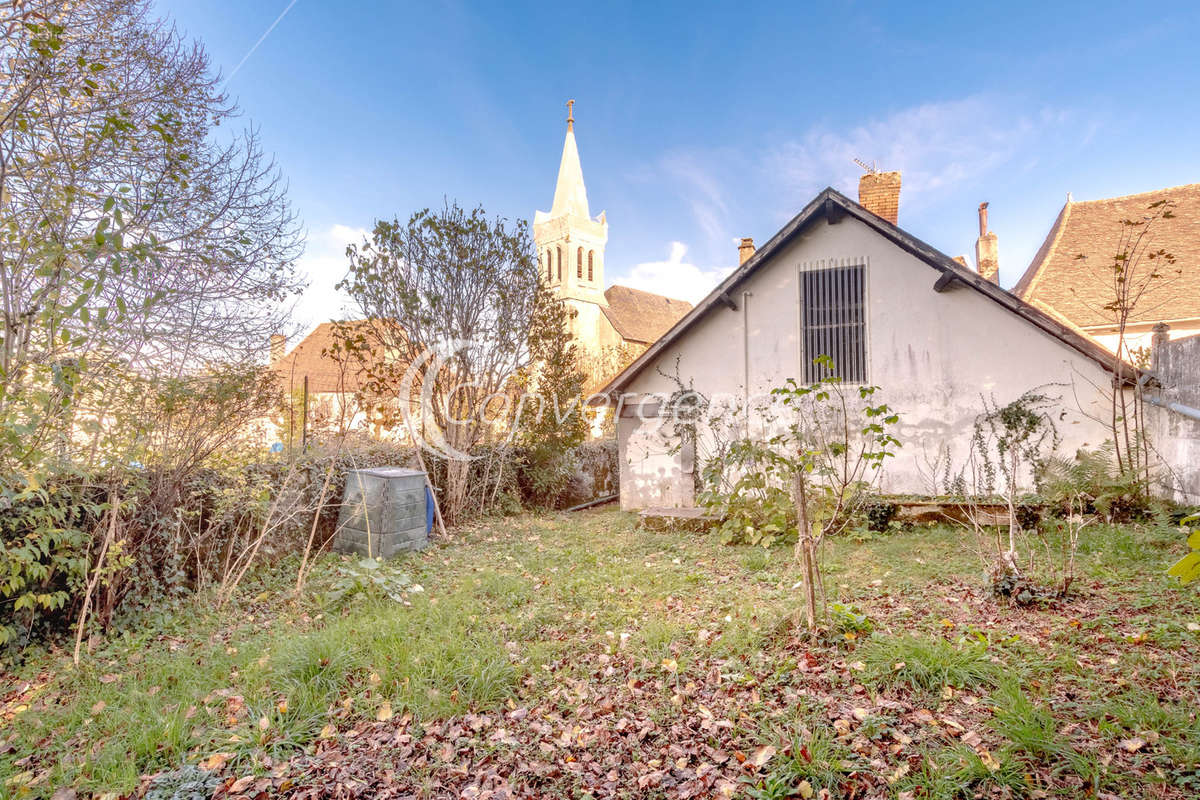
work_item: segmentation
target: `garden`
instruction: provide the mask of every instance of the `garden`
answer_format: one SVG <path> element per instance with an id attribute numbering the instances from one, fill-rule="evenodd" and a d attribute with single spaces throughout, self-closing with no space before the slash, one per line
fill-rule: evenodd
<path id="1" fill-rule="evenodd" d="M 1200 600 L 1164 573 L 1187 550 L 1177 527 L 1163 520 L 1097 527 L 1080 543 L 1075 591 L 1069 599 L 1023 604 L 995 595 L 961 526 L 862 528 L 829 540 L 824 565 L 829 614 L 815 637 L 796 625 L 798 572 L 788 546 L 720 545 L 717 536 L 639 528 L 635 515 L 604 509 L 483 521 L 423 551 L 381 564 L 333 554 L 320 556 L 302 593 L 280 568 L 253 571 L 226 608 L 217 610 L 206 593 L 168 604 L 141 624 L 107 640 L 79 667 L 62 648 L 46 648 L 4 675 L 0 769 L 6 794 L 17 797 L 120 796 L 141 791 L 148 797 L 848 797 L 1191 797 L 1200 787 L 1200 677 L 1194 663 Z"/>

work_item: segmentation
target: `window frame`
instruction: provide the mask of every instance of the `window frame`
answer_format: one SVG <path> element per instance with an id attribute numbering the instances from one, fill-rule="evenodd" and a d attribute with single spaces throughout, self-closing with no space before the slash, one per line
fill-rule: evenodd
<path id="1" fill-rule="evenodd" d="M 826 259 L 801 263 L 797 271 L 797 343 L 800 356 L 798 367 L 798 380 L 805 384 L 812 384 L 832 374 L 826 369 L 811 363 L 820 353 L 810 352 L 809 342 L 824 331 L 827 338 L 831 331 L 843 331 L 835 334 L 837 344 L 828 355 L 835 363 L 833 375 L 848 385 L 868 385 L 871 379 L 870 322 L 870 266 L 868 257 Z M 815 324 L 808 318 L 814 309 L 808 302 L 810 275 L 839 272 L 853 276 L 855 269 L 860 277 L 856 319 L 846 320 L 845 304 L 833 314 L 841 321 Z M 826 293 L 826 303 L 833 293 L 849 291 L 845 283 L 839 289 L 835 281 L 827 281 L 823 287 L 810 287 Z M 860 334 L 857 347 L 851 346 L 844 331 L 856 328 Z M 826 315 L 832 306 L 826 306 Z M 851 366 L 848 370 L 844 362 Z"/>

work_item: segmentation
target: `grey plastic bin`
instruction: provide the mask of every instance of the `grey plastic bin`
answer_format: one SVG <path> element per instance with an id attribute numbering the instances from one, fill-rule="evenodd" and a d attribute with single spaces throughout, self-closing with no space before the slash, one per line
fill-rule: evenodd
<path id="1" fill-rule="evenodd" d="M 428 543 L 425 473 L 397 466 L 347 471 L 337 531 L 333 543 L 333 550 L 389 559 L 399 552 L 424 548 Z"/>

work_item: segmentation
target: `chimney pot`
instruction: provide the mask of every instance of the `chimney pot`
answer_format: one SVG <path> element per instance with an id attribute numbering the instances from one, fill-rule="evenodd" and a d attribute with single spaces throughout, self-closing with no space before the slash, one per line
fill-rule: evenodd
<path id="1" fill-rule="evenodd" d="M 859 184 L 859 203 L 869 211 L 894 224 L 898 224 L 898 211 L 901 186 L 901 174 L 898 170 L 890 172 L 868 172 L 861 176 Z"/>
<path id="2" fill-rule="evenodd" d="M 988 231 L 988 202 L 982 202 L 979 207 L 979 225 L 980 233 L 976 245 L 976 263 L 979 274 L 986 279 L 994 283 L 998 283 L 998 238 L 996 233 Z"/>
<path id="3" fill-rule="evenodd" d="M 739 266 L 745 263 L 755 254 L 756 250 L 752 237 L 743 237 L 738 247 L 739 259 Z"/>

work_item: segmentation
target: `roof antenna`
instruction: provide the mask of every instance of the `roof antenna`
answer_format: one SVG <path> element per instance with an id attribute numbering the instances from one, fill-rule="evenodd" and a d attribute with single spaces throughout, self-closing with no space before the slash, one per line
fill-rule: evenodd
<path id="1" fill-rule="evenodd" d="M 873 159 L 870 165 L 855 157 L 853 161 L 868 174 L 877 174 L 879 171 L 876 163 Z"/>

